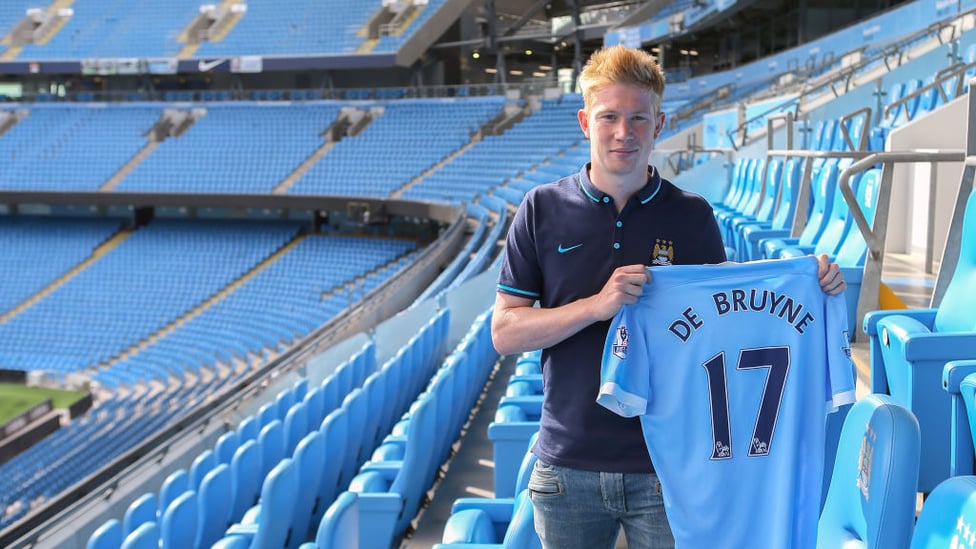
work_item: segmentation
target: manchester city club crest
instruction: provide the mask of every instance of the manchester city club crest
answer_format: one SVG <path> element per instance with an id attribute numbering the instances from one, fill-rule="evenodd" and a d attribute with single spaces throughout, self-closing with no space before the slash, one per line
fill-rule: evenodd
<path id="1" fill-rule="evenodd" d="M 664 239 L 655 239 L 655 244 L 652 252 L 651 263 L 653 265 L 658 265 L 662 266 L 667 265 L 672 265 L 674 257 L 673 241 Z"/>
<path id="2" fill-rule="evenodd" d="M 629 335 L 627 328 L 623 324 L 617 328 L 611 349 L 612 355 L 621 360 L 626 360 Z"/>

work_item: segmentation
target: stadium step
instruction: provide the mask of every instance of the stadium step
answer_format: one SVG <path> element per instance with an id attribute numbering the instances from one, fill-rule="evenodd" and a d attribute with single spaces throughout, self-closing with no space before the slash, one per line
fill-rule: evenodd
<path id="1" fill-rule="evenodd" d="M 217 42 L 222 40 L 233 28 L 246 12 L 247 7 L 245 3 L 240 0 L 223 0 L 220 6 L 209 5 L 201 8 L 200 13 L 181 31 L 175 41 L 185 44 L 177 54 L 177 58 L 185 59 L 194 55 L 202 43 L 206 41 Z"/>
<path id="2" fill-rule="evenodd" d="M 206 114 L 206 110 L 198 108 L 188 111 L 173 109 L 166 109 L 155 124 L 146 134 L 148 139 L 147 143 L 134 155 L 114 174 L 104 183 L 99 187 L 99 191 L 111 191 L 142 162 L 167 138 L 180 136 L 198 120 Z"/>

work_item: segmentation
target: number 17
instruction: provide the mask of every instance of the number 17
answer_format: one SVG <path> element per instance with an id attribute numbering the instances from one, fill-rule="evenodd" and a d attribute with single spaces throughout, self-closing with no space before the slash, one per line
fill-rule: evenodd
<path id="1" fill-rule="evenodd" d="M 788 346 L 745 349 L 740 351 L 736 370 L 767 368 L 766 381 L 756 418 L 748 456 L 764 456 L 769 454 L 784 390 L 790 366 L 790 350 Z M 733 457 L 731 435 L 729 402 L 727 385 L 725 352 L 721 352 L 702 364 L 707 373 L 712 427 L 713 442 L 711 459 L 729 459 Z"/>

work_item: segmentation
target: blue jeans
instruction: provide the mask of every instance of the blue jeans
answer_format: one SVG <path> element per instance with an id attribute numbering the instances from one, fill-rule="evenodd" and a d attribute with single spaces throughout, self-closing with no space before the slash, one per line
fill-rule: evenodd
<path id="1" fill-rule="evenodd" d="M 551 465 L 538 460 L 531 474 L 528 486 L 533 504 L 535 528 L 545 549 L 613 549 L 619 530 L 623 527 L 629 549 L 669 549 L 674 547 L 674 541 L 668 524 L 659 482 L 655 474 L 607 473 L 584 471 Z"/>

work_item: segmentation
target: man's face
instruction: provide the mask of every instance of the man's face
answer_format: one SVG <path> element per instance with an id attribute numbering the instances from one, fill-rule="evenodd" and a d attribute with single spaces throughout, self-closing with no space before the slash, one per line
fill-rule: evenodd
<path id="1" fill-rule="evenodd" d="M 591 177 L 633 178 L 642 181 L 646 179 L 649 158 L 664 122 L 664 114 L 655 112 L 655 93 L 627 84 L 611 84 L 595 94 L 588 111 L 580 110 L 577 116 L 584 134 L 591 142 Z"/>

